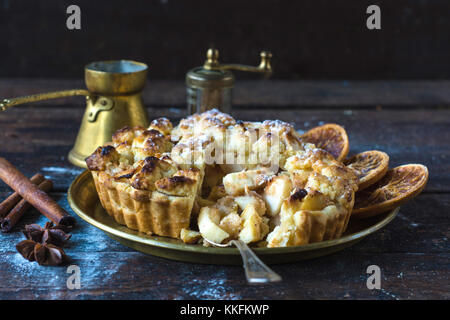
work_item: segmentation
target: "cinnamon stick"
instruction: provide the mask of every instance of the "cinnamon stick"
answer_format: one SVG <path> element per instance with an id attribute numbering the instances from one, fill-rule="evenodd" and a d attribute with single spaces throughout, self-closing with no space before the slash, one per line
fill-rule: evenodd
<path id="1" fill-rule="evenodd" d="M 12 194 L 1 203 L 0 204 L 0 218 L 1 218 L 5 217 L 8 213 L 14 206 L 18 204 L 18 202 L 23 198 L 16 192 Z M 40 174 L 35 174 L 30 180 L 33 184 L 38 185 L 45 180 L 44 176 Z"/>
<path id="2" fill-rule="evenodd" d="M 0 178 L 13 189 L 17 192 L 28 202 L 32 205 L 50 220 L 56 224 L 65 225 L 63 226 L 71 227 L 75 225 L 75 219 L 72 217 L 44 192 L 40 190 L 37 186 L 32 183 L 16 168 L 4 158 L 0 158 Z"/>
<path id="3" fill-rule="evenodd" d="M 23 215 L 32 205 L 25 200 L 26 199 L 22 199 L 9 213 L 1 222 L 0 225 L 1 231 L 5 232 L 9 232 L 13 228 Z M 52 181 L 48 180 L 45 180 L 39 184 L 38 188 L 43 191 L 47 193 L 52 189 L 53 185 Z"/>

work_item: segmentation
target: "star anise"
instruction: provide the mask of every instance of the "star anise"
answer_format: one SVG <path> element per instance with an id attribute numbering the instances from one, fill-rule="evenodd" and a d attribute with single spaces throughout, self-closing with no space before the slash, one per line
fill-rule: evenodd
<path id="1" fill-rule="evenodd" d="M 48 244 L 52 244 L 56 246 L 60 246 L 64 244 L 72 235 L 66 233 L 63 226 L 54 226 L 52 222 L 47 222 L 44 228 L 36 224 L 25 225 L 25 229 L 23 232 L 25 236 L 28 240 L 32 240 L 38 243 Z"/>
<path id="2" fill-rule="evenodd" d="M 59 265 L 67 261 L 67 257 L 63 249 L 51 244 L 44 244 L 38 243 L 32 240 L 24 240 L 16 245 L 16 248 L 21 255 L 26 259 L 30 261 L 37 261 L 39 265 L 54 266 Z"/>
<path id="3" fill-rule="evenodd" d="M 32 240 L 24 240 L 19 243 L 16 246 L 17 251 L 26 259 L 29 261 L 35 261 L 34 250 L 34 248 L 36 244 L 36 242 Z"/>

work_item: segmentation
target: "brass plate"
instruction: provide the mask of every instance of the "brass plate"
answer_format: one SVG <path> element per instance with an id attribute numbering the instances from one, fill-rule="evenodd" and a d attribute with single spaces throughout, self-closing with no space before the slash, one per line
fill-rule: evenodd
<path id="1" fill-rule="evenodd" d="M 236 248 L 226 248 L 204 247 L 200 245 L 185 244 L 180 240 L 157 236 L 150 236 L 130 229 L 115 222 L 102 207 L 98 198 L 92 177 L 89 171 L 83 171 L 72 183 L 68 192 L 68 201 L 73 210 L 84 220 L 94 226 L 104 231 L 112 238 L 129 247 L 145 253 L 174 260 L 197 263 L 216 264 L 242 264 L 239 252 Z M 386 225 L 396 217 L 399 207 L 389 212 L 367 219 L 351 219 L 346 232 L 342 238 L 319 242 L 301 246 L 277 248 L 254 248 L 254 250 L 263 261 L 270 264 L 274 264 L 291 262 L 315 258 L 336 252 L 350 246 Z"/>

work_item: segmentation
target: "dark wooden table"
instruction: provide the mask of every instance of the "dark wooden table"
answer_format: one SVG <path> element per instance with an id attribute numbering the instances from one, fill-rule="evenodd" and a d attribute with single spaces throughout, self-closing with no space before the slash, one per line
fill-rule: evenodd
<path id="1" fill-rule="evenodd" d="M 338 253 L 309 261 L 273 266 L 274 270 L 283 276 L 284 281 L 278 284 L 255 286 L 247 286 L 242 268 L 238 266 L 218 266 L 183 263 L 146 255 L 128 248 L 111 239 L 99 230 L 76 217 L 78 223 L 66 251 L 81 271 L 81 290 L 69 290 L 66 285 L 68 275 L 66 267 L 41 267 L 34 263 L 28 263 L 15 251 L 15 244 L 24 238 L 20 231 L 26 223 L 44 224 L 46 219 L 33 208 L 11 233 L 0 234 L 0 299 L 252 299 L 256 298 L 271 299 L 450 299 L 449 211 L 450 203 L 450 81 L 385 82 L 241 82 L 236 89 L 234 115 L 239 118 L 257 120 L 278 118 L 292 123 L 301 131 L 326 122 L 334 122 L 344 125 L 350 137 L 351 154 L 370 149 L 381 149 L 390 155 L 392 166 L 408 163 L 422 163 L 429 167 L 430 179 L 424 193 L 402 207 L 398 216 L 391 224 L 352 247 Z M 66 193 L 71 181 L 83 170 L 72 165 L 66 160 L 75 138 L 84 108 L 82 99 L 74 98 L 19 107 L 0 114 L 0 156 L 6 157 L 28 176 L 40 171 L 55 181 L 55 187 L 51 194 L 63 207 L 74 215 L 67 203 Z M 166 116 L 175 121 L 185 116 L 184 101 L 184 86 L 182 82 L 150 82 L 143 95 L 150 117 Z M 18 80 L 0 79 L 0 98 L 83 85 L 80 81 Z M 367 267 L 374 264 L 382 268 L 381 290 L 370 290 L 366 288 Z M 12 190 L 0 181 L 0 199 L 5 198 Z"/>

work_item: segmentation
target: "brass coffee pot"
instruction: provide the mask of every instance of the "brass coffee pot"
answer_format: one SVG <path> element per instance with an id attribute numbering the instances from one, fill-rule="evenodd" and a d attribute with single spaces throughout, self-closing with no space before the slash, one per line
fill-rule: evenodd
<path id="1" fill-rule="evenodd" d="M 85 82 L 87 89 L 77 89 L 45 93 L 3 100 L 0 104 L 0 110 L 3 111 L 14 106 L 26 103 L 72 96 L 85 96 L 87 105 L 75 143 L 68 156 L 69 161 L 73 164 L 80 167 L 86 167 L 85 160 L 97 147 L 111 140 L 112 134 L 117 130 L 127 125 L 148 127 L 148 119 L 142 100 L 142 91 L 145 85 L 148 67 L 143 63 L 127 60 L 118 60 L 116 61 L 105 61 L 89 63 L 85 68 Z"/>
<path id="2" fill-rule="evenodd" d="M 191 69 L 186 75 L 187 99 L 188 114 L 203 112 L 209 109 L 216 108 L 227 113 L 231 113 L 232 97 L 232 89 L 234 85 L 235 78 L 231 70 L 262 73 L 267 77 L 271 75 L 272 71 L 271 61 L 272 55 L 269 51 L 262 51 L 260 54 L 261 60 L 259 66 L 251 66 L 239 64 L 221 64 L 219 61 L 219 50 L 210 48 L 207 52 L 206 59 L 204 65 Z"/>

